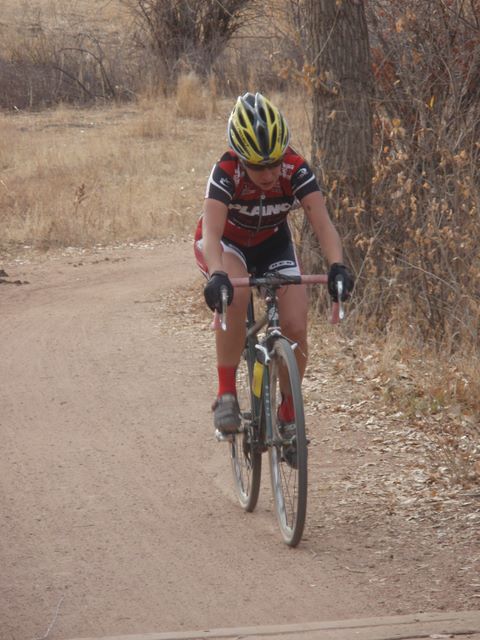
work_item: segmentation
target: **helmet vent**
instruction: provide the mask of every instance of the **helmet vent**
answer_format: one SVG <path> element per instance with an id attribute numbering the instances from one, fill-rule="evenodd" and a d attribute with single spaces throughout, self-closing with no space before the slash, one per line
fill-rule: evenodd
<path id="1" fill-rule="evenodd" d="M 262 151 L 262 154 L 268 156 L 270 151 L 269 146 L 269 139 L 268 132 L 264 126 L 258 126 L 256 131 L 258 140 Z"/>
<path id="2" fill-rule="evenodd" d="M 247 125 L 247 124 L 243 115 L 243 113 L 238 113 L 238 118 L 241 126 L 245 128 Z"/>
<path id="3" fill-rule="evenodd" d="M 257 149 L 258 147 L 258 145 L 257 140 L 256 140 L 247 132 L 245 132 L 245 137 L 247 138 L 248 142 L 252 148 Z"/>
<path id="4" fill-rule="evenodd" d="M 273 149 L 277 143 L 278 133 L 278 128 L 276 124 L 274 124 L 273 128 L 272 126 L 271 139 L 271 145 Z"/>

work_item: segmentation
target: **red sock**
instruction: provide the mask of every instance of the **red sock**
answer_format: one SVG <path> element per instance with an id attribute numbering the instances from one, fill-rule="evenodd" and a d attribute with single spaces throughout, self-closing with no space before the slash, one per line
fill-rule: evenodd
<path id="1" fill-rule="evenodd" d="M 226 393 L 230 393 L 236 395 L 236 385 L 235 381 L 236 367 L 232 366 L 217 366 L 218 378 L 218 397 Z"/>
<path id="2" fill-rule="evenodd" d="M 295 417 L 293 402 L 292 396 L 284 396 L 282 393 L 282 401 L 278 410 L 278 416 L 281 421 L 287 423 L 293 422 Z"/>

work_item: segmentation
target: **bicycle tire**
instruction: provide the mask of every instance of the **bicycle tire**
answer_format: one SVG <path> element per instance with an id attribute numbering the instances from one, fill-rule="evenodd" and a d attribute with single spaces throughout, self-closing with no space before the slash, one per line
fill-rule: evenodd
<path id="1" fill-rule="evenodd" d="M 255 508 L 258 500 L 261 480 L 261 453 L 258 440 L 258 427 L 255 426 L 251 385 L 253 370 L 253 361 L 254 355 L 251 348 L 247 345 L 237 369 L 236 383 L 242 421 L 241 431 L 233 436 L 230 446 L 231 462 L 235 488 L 241 506 L 248 512 L 252 512 Z"/>
<path id="2" fill-rule="evenodd" d="M 290 342 L 281 336 L 275 342 L 269 369 L 270 377 L 270 399 L 265 398 L 263 402 L 270 402 L 272 421 L 272 442 L 269 449 L 270 474 L 276 515 L 284 541 L 291 547 L 297 546 L 302 538 L 306 517 L 308 483 L 307 444 L 301 382 L 295 357 Z M 277 412 L 281 399 L 280 380 L 282 376 L 282 388 L 291 395 L 294 414 L 294 421 L 288 425 L 288 437 L 282 433 L 282 426 L 277 416 Z"/>

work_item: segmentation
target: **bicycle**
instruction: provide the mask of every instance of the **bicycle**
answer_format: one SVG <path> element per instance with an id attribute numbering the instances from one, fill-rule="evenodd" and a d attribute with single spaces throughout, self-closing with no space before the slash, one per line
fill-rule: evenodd
<path id="1" fill-rule="evenodd" d="M 277 518 L 284 541 L 291 547 L 297 546 L 302 537 L 306 518 L 307 496 L 307 442 L 301 381 L 294 352 L 297 345 L 282 334 L 279 321 L 277 290 L 281 287 L 288 285 L 327 283 L 327 275 L 286 276 L 276 271 L 260 277 L 231 278 L 232 286 L 257 288 L 265 302 L 265 313 L 259 320 L 255 319 L 253 290 L 248 307 L 246 325 L 247 332 L 244 352 L 237 370 L 237 391 L 241 414 L 241 425 L 238 433 L 226 436 L 217 431 L 217 439 L 229 441 L 232 469 L 236 491 L 240 504 L 248 513 L 255 509 L 259 496 L 263 453 L 268 452 L 272 490 Z M 292 398 L 293 419 L 285 424 L 277 415 L 283 394 Z M 342 303 L 335 303 L 332 312 L 332 322 L 336 322 L 344 316 Z M 226 329 L 226 290 L 219 325 Z M 339 301 L 342 294 L 340 281 L 337 285 Z"/>

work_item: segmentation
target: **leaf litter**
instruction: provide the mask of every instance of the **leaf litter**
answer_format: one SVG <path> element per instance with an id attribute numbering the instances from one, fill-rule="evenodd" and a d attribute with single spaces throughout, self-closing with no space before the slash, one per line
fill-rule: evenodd
<path id="1" fill-rule="evenodd" d="M 480 595 L 480 444 L 477 422 L 456 407 L 436 408 L 435 412 L 418 409 L 408 412 L 389 392 L 389 385 L 403 386 L 407 395 L 414 386 L 415 372 L 403 363 L 391 367 L 388 376 L 380 374 L 379 355 L 372 344 L 363 359 L 358 357 L 359 347 L 355 340 L 346 338 L 334 328 L 326 326 L 311 335 L 309 364 L 303 383 L 307 427 L 309 434 L 309 503 L 304 545 L 315 562 L 320 562 L 326 553 L 337 559 L 339 571 L 347 571 L 363 590 L 396 613 L 477 608 Z M 205 351 L 205 362 L 215 376 L 214 345 L 210 314 L 203 301 L 202 290 L 203 280 L 199 280 L 182 293 L 180 308 L 177 290 L 166 296 L 161 301 L 165 329 L 176 335 L 193 334 L 198 348 Z"/>

